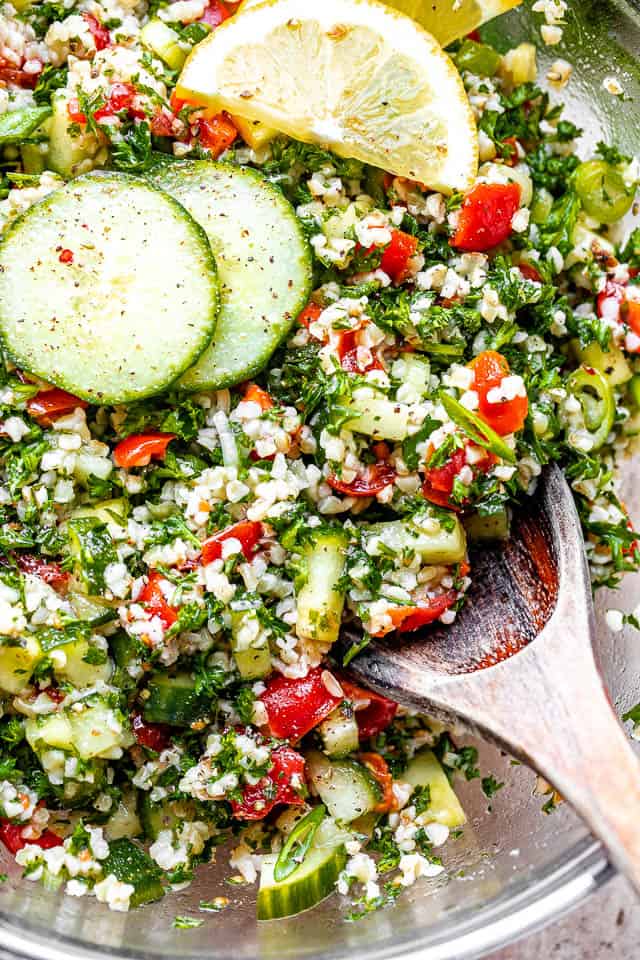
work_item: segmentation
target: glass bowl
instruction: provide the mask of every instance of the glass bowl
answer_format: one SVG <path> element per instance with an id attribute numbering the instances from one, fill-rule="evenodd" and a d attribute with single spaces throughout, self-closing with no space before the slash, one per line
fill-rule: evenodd
<path id="1" fill-rule="evenodd" d="M 65 897 L 20 879 L 20 871 L 12 861 L 0 866 L 10 877 L 0 888 L 0 957 L 57 960 L 119 958 L 249 960 L 330 960 L 366 955 L 369 960 L 396 957 L 430 960 L 461 960 L 478 957 L 533 930 L 566 912 L 608 879 L 613 872 L 602 849 L 568 808 L 561 806 L 548 816 L 542 813 L 544 799 L 535 793 L 535 775 L 486 744 L 478 744 L 483 766 L 506 785 L 491 801 L 491 813 L 477 782 L 461 786 L 462 799 L 470 818 L 463 839 L 445 846 L 446 880 L 419 881 L 392 907 L 353 923 L 344 920 L 345 906 L 335 895 L 313 910 L 287 920 L 256 924 L 253 888 L 226 885 L 229 869 L 222 851 L 217 865 L 201 868 L 192 887 L 130 914 L 112 913 L 94 900 Z M 562 56 L 575 66 L 570 83 L 559 95 L 566 103 L 566 116 L 583 127 L 586 147 L 603 138 L 632 154 L 640 148 L 640 7 L 622 0 L 569 0 L 568 23 L 561 46 L 543 48 L 539 41 L 539 19 L 527 9 L 518 9 L 484 30 L 485 36 L 503 48 L 528 38 L 537 41 L 542 81 L 552 60 Z M 640 590 L 640 576 L 627 578 L 621 595 L 599 595 L 599 654 L 609 688 L 620 713 L 640 700 L 640 644 L 631 632 L 611 636 L 604 624 L 603 612 L 610 604 L 632 608 Z M 199 900 L 227 896 L 231 905 L 219 914 L 198 914 Z M 634 499 L 632 487 L 633 463 L 625 467 L 628 504 L 637 521 L 640 517 L 640 490 Z M 171 927 L 174 916 L 183 914 L 205 918 L 202 927 L 181 931 Z M 624 87 L 625 99 L 604 91 L 602 80 L 613 73 Z"/>

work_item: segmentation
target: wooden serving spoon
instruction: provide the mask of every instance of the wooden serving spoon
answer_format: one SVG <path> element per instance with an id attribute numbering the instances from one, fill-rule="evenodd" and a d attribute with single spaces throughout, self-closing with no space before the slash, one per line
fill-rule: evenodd
<path id="1" fill-rule="evenodd" d="M 542 774 L 569 801 L 608 850 L 611 860 L 640 893 L 640 765 L 611 705 L 592 651 L 595 623 L 581 528 L 571 492 L 559 467 L 551 466 L 544 471 L 536 494 L 515 515 L 509 542 L 485 545 L 471 553 L 473 580 L 467 602 L 451 626 L 434 626 L 406 636 L 392 635 L 372 642 L 350 663 L 350 672 L 373 689 L 445 721 L 455 721 L 495 743 Z"/>

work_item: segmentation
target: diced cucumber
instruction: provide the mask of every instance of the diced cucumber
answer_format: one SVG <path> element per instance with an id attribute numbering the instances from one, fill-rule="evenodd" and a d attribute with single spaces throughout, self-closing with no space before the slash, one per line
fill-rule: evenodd
<path id="1" fill-rule="evenodd" d="M 303 553 L 306 581 L 297 594 L 296 603 L 297 614 L 296 629 L 298 636 L 311 639 L 327 647 L 333 644 L 337 639 L 340 627 L 345 597 L 344 591 L 337 588 L 344 571 L 346 547 L 348 542 L 346 534 L 341 531 L 331 531 L 318 534 L 313 544 L 306 547 Z"/>
<path id="2" fill-rule="evenodd" d="M 103 702 L 99 701 L 78 712 L 70 709 L 38 717 L 28 717 L 25 723 L 25 732 L 28 743 L 37 754 L 50 747 L 74 752 L 84 760 L 100 757 L 108 757 L 133 743 L 133 737 L 118 712 Z"/>
<path id="3" fill-rule="evenodd" d="M 392 551 L 397 554 L 410 553 L 419 554 L 424 564 L 450 564 L 462 561 L 466 554 L 466 539 L 464 529 L 458 518 L 452 515 L 446 519 L 448 528 L 440 522 L 433 532 L 431 526 L 433 519 L 427 516 L 423 519 L 418 516 L 406 519 L 374 524 L 363 530 L 363 542 L 367 553 L 373 556 L 380 556 Z"/>
<path id="4" fill-rule="evenodd" d="M 119 839 L 123 837 L 130 838 L 140 836 L 143 831 L 137 811 L 137 789 L 124 789 L 115 809 L 111 808 L 109 817 L 104 829 L 105 836 L 108 841 Z"/>
<path id="5" fill-rule="evenodd" d="M 269 920 L 294 915 L 314 906 L 333 892 L 337 880 L 346 863 L 345 841 L 351 838 L 349 834 L 342 830 L 329 818 L 325 818 L 318 828 L 308 852 L 302 863 L 291 875 L 281 882 L 275 882 L 274 871 L 277 855 L 268 855 L 263 858 L 257 904 L 257 920 Z"/>
<path id="6" fill-rule="evenodd" d="M 440 823 L 452 829 L 463 825 L 466 821 L 466 816 L 457 796 L 450 784 L 445 772 L 432 750 L 422 749 L 415 755 L 404 772 L 399 779 L 415 787 L 428 787 L 430 795 L 429 816 L 432 821 Z"/>
<path id="7" fill-rule="evenodd" d="M 35 667 L 43 655 L 38 641 L 34 637 L 26 636 L 15 643 L 8 643 L 5 639 L 0 645 L 0 691 L 11 694 L 17 694 L 28 684 Z"/>
<path id="8" fill-rule="evenodd" d="M 156 673 L 150 678 L 147 689 L 150 696 L 144 701 L 143 714 L 145 721 L 186 727 L 207 716 L 210 704 L 206 696 L 196 692 L 195 681 L 189 673 L 180 673 L 173 675 Z"/>
<path id="9" fill-rule="evenodd" d="M 161 392 L 196 361 L 213 336 L 218 307 L 218 285 L 215 263 L 204 231 L 176 201 L 139 177 L 112 172 L 87 174 L 50 193 L 11 223 L 0 242 L 0 327 L 7 353 L 18 366 L 89 401 L 105 404 L 122 403 Z M 70 250 L 73 258 L 62 263 L 59 250 Z"/>
<path id="10" fill-rule="evenodd" d="M 428 390 L 430 377 L 430 362 L 426 357 L 415 354 L 405 354 L 394 361 L 392 368 L 392 377 L 396 380 L 400 380 L 405 393 L 409 388 L 412 397 L 402 397 L 406 401 L 420 400 Z"/>
<path id="11" fill-rule="evenodd" d="M 194 819 L 196 815 L 194 803 L 185 800 L 169 801 L 165 800 L 159 803 L 154 803 L 150 798 L 150 793 L 141 791 L 138 804 L 138 815 L 146 838 L 154 841 L 162 830 L 170 830 L 186 821 Z"/>
<path id="12" fill-rule="evenodd" d="M 231 611 L 231 647 L 236 665 L 241 676 L 245 679 L 256 679 L 267 676 L 272 670 L 271 652 L 268 641 L 268 633 L 261 627 L 256 611 L 252 609 L 240 611 Z"/>
<path id="13" fill-rule="evenodd" d="M 129 503 L 125 497 L 106 500 L 89 506 L 81 506 L 74 509 L 71 516 L 75 519 L 94 518 L 105 524 L 114 523 L 120 526 L 125 526 L 129 510 Z"/>
<path id="14" fill-rule="evenodd" d="M 254 375 L 264 367 L 273 352 L 291 328 L 298 314 L 307 302 L 311 287 L 311 259 L 308 245 L 294 211 L 282 194 L 256 172 L 223 164 L 185 161 L 160 167 L 150 174 L 156 184 L 173 196 L 204 227 L 216 258 L 221 286 L 221 310 L 212 343 L 195 366 L 180 379 L 179 386 L 185 390 L 193 391 L 230 386 Z"/>
<path id="15" fill-rule="evenodd" d="M 627 382 L 632 378 L 633 372 L 625 355 L 621 349 L 612 345 L 606 352 L 596 341 L 585 347 L 581 347 L 579 341 L 575 340 L 570 343 L 578 361 L 586 366 L 594 368 L 605 376 L 612 388 Z"/>
<path id="16" fill-rule="evenodd" d="M 100 594 L 105 587 L 104 572 L 106 567 L 118 559 L 114 544 L 106 525 L 96 517 L 77 517 L 68 521 L 66 528 L 68 534 L 70 550 L 74 560 L 74 570 L 77 580 L 86 590 L 88 594 Z"/>
<path id="17" fill-rule="evenodd" d="M 583 214 L 579 214 L 572 236 L 573 248 L 565 259 L 564 269 L 568 270 L 578 264 L 582 264 L 592 259 L 594 248 L 615 257 L 615 247 L 610 241 L 588 227 L 584 221 Z M 585 278 L 587 283 L 589 287 L 589 279 Z"/>
<path id="18" fill-rule="evenodd" d="M 64 654 L 64 664 L 54 660 L 54 673 L 57 679 L 66 680 L 78 688 L 93 686 L 100 682 L 108 682 L 113 671 L 113 663 L 103 651 L 88 639 L 79 638 L 57 648 L 58 652 Z"/>
<path id="19" fill-rule="evenodd" d="M 347 429 L 370 436 L 376 439 L 399 441 L 406 439 L 408 432 L 409 409 L 408 405 L 392 401 L 386 397 L 379 395 L 361 397 L 356 395 L 351 400 L 350 407 L 356 415 L 344 424 Z"/>
<path id="20" fill-rule="evenodd" d="M 81 450 L 76 455 L 75 465 L 73 471 L 74 477 L 86 487 L 91 477 L 105 480 L 110 476 L 114 468 L 113 462 L 106 457 L 87 452 Z"/>
<path id="21" fill-rule="evenodd" d="M 98 138 L 86 128 L 84 130 L 73 124 L 69 114 L 70 95 L 65 91 L 56 91 L 52 98 L 52 106 L 53 114 L 49 122 L 49 141 L 48 164 L 51 169 L 67 179 L 74 177 L 89 170 L 93 165 L 100 146 Z"/>
<path id="22" fill-rule="evenodd" d="M 39 175 L 46 169 L 48 158 L 48 144 L 44 143 L 25 143 L 20 146 L 20 152 L 22 165 L 24 173 L 32 175 Z"/>
<path id="23" fill-rule="evenodd" d="M 359 731 L 352 706 L 344 703 L 336 708 L 317 728 L 322 739 L 325 752 L 332 758 L 342 758 L 357 750 L 359 745 Z"/>
<path id="24" fill-rule="evenodd" d="M 154 17 L 141 29 L 140 40 L 144 46 L 158 57 L 173 70 L 180 70 L 191 48 L 189 44 L 183 47 L 178 34 L 167 24 L 158 18 Z"/>
<path id="25" fill-rule="evenodd" d="M 162 872 L 146 852 L 129 839 L 122 838 L 112 841 L 109 845 L 109 855 L 101 863 L 106 876 L 113 875 L 121 882 L 133 885 L 134 889 L 130 902 L 130 907 L 134 908 L 146 903 L 161 899 L 165 892 L 161 882 Z"/>
<path id="26" fill-rule="evenodd" d="M 109 648 L 117 669 L 114 679 L 115 684 L 125 690 L 133 688 L 136 684 L 135 677 L 142 673 L 141 665 L 146 655 L 146 649 L 139 639 L 131 636 L 120 628 L 108 638 Z"/>
<path id="27" fill-rule="evenodd" d="M 483 516 L 478 513 L 474 513 L 465 518 L 464 525 L 468 539 L 472 541 L 489 541 L 508 540 L 510 531 L 510 518 L 508 510 L 504 508 L 488 516 Z"/>
<path id="28" fill-rule="evenodd" d="M 310 781 L 333 818 L 342 823 L 348 823 L 367 813 L 374 811 L 382 799 L 380 786 L 370 771 L 362 764 L 354 760 L 341 760 L 331 761 L 323 754 L 317 751 L 310 751 L 306 756 L 308 776 Z"/>
<path id="29" fill-rule="evenodd" d="M 100 597 L 91 597 L 76 591 L 69 591 L 68 599 L 78 620 L 88 623 L 92 627 L 96 628 L 119 618 L 115 603 L 104 600 Z"/>

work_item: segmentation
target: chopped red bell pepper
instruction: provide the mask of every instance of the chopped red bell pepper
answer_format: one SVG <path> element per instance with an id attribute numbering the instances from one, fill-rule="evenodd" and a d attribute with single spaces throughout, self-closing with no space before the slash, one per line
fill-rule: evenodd
<path id="1" fill-rule="evenodd" d="M 394 720 L 399 704 L 383 696 L 361 687 L 342 677 L 338 677 L 346 698 L 356 704 L 355 717 L 361 739 L 368 739 L 383 731 Z M 358 707 L 357 704 L 366 702 L 366 706 Z"/>
<path id="2" fill-rule="evenodd" d="M 38 577 L 53 588 L 54 590 L 63 591 L 67 588 L 70 578 L 70 574 L 62 569 L 59 564 L 51 561 L 47 562 L 33 555 L 27 554 L 21 554 L 16 556 L 16 563 L 21 571 Z"/>
<path id="3" fill-rule="evenodd" d="M 358 357 L 358 344 L 357 342 L 358 330 L 348 330 L 340 333 L 337 337 L 337 353 L 342 369 L 351 372 L 363 374 L 371 370 L 376 369 L 383 370 L 384 366 L 376 355 L 372 353 L 371 358 L 368 362 L 362 363 Z"/>
<path id="4" fill-rule="evenodd" d="M 479 183 L 466 196 L 460 210 L 457 230 L 450 243 L 455 247 L 467 251 L 483 251 L 491 249 L 505 240 L 512 232 L 511 221 L 520 204 L 521 187 L 517 184 Z"/>
<path id="5" fill-rule="evenodd" d="M 161 587 L 162 575 L 156 571 L 151 571 L 148 575 L 147 582 L 138 596 L 136 602 L 144 605 L 147 611 L 153 616 L 157 616 L 161 621 L 166 630 L 170 627 L 178 620 L 178 615 L 177 610 L 168 603 Z"/>
<path id="6" fill-rule="evenodd" d="M 367 497 L 374 496 L 380 492 L 387 486 L 395 481 L 396 470 L 388 463 L 379 461 L 374 464 L 367 466 L 363 472 L 355 477 L 352 481 L 346 482 L 331 474 L 326 479 L 327 484 L 340 493 L 353 497 Z"/>
<path id="7" fill-rule="evenodd" d="M 459 509 L 459 507 L 450 503 L 450 499 L 455 479 L 466 464 L 466 451 L 463 447 L 454 450 L 447 462 L 438 467 L 426 468 L 423 492 L 424 497 L 433 503 L 453 509 Z M 429 448 L 427 455 L 427 462 L 433 449 Z"/>
<path id="8" fill-rule="evenodd" d="M 273 676 L 267 683 L 267 688 L 260 698 L 265 707 L 271 732 L 274 737 L 296 741 L 316 726 L 345 698 L 331 691 L 324 682 L 325 667 L 313 668 L 304 678 L 289 678 L 278 674 Z"/>
<path id="9" fill-rule="evenodd" d="M 50 425 L 54 420 L 71 413 L 78 407 L 84 409 L 88 407 L 87 401 L 81 399 L 59 388 L 51 388 L 39 391 L 36 395 L 28 400 L 26 406 L 28 414 L 44 425 Z"/>
<path id="10" fill-rule="evenodd" d="M 111 41 L 109 30 L 93 15 L 85 11 L 82 15 L 92 35 L 97 52 L 104 49 L 110 45 Z"/>
<path id="11" fill-rule="evenodd" d="M 638 336 L 640 336 L 640 303 L 632 300 L 626 300 L 622 308 L 622 316 L 624 320 L 633 332 Z"/>
<path id="12" fill-rule="evenodd" d="M 32 844 L 47 850 L 62 845 L 63 839 L 47 829 L 37 838 L 24 838 L 21 833 L 28 824 L 14 824 L 4 818 L 0 818 L 0 840 L 9 851 L 14 855 L 26 846 Z"/>
<path id="13" fill-rule="evenodd" d="M 210 150 L 214 160 L 218 157 L 233 144 L 239 133 L 228 114 L 222 112 L 208 119 L 201 119 L 197 121 L 197 135 L 200 142 L 206 149 Z"/>
<path id="14" fill-rule="evenodd" d="M 309 325 L 313 322 L 316 321 L 323 311 L 323 308 L 318 304 L 311 301 L 304 308 L 298 316 L 297 322 L 308 329 Z"/>
<path id="15" fill-rule="evenodd" d="M 232 800 L 231 804 L 234 818 L 247 820 L 262 820 L 277 804 L 300 805 L 305 803 L 300 791 L 305 785 L 305 759 L 289 746 L 284 745 L 274 749 L 271 755 L 272 767 L 256 784 L 244 786 L 242 802 Z M 296 784 L 291 783 L 295 778 Z"/>
<path id="16" fill-rule="evenodd" d="M 418 247 L 418 238 L 399 230 L 395 229 L 391 231 L 392 235 L 391 241 L 384 250 L 380 264 L 380 268 L 391 278 L 394 283 L 400 284 L 410 276 L 409 260 L 415 255 Z"/>
<path id="17" fill-rule="evenodd" d="M 175 434 L 156 432 L 152 432 L 144 434 L 133 434 L 118 443 L 114 449 L 113 454 L 114 460 L 117 466 L 128 469 L 135 467 L 147 466 L 152 459 L 163 459 L 168 445 L 176 436 Z"/>
<path id="18" fill-rule="evenodd" d="M 210 0 L 199 22 L 207 24 L 214 29 L 231 16 L 230 12 L 220 0 Z"/>
<path id="19" fill-rule="evenodd" d="M 40 70 L 34 73 L 28 73 L 14 63 L 8 61 L 0 58 L 0 80 L 7 84 L 14 84 L 20 87 L 33 89 L 37 84 L 41 74 L 44 64 L 40 64 Z"/>
<path id="20" fill-rule="evenodd" d="M 518 268 L 523 278 L 526 280 L 542 283 L 543 279 L 537 269 L 530 264 L 523 262 L 518 264 Z"/>
<path id="21" fill-rule="evenodd" d="M 470 364 L 474 372 L 473 388 L 479 395 L 478 414 L 492 429 L 502 436 L 517 432 L 523 428 L 528 412 L 528 396 L 516 396 L 512 399 L 491 403 L 488 399 L 489 392 L 500 385 L 502 381 L 510 372 L 509 364 L 505 357 L 495 351 L 490 350 L 481 352 Z"/>
<path id="22" fill-rule="evenodd" d="M 604 318 L 608 320 L 619 320 L 620 308 L 626 297 L 626 285 L 613 280 L 607 280 L 603 289 L 599 294 L 596 301 L 597 313 L 600 318 Z"/>
<path id="23" fill-rule="evenodd" d="M 253 402 L 259 405 L 263 412 L 274 407 L 274 401 L 268 392 L 255 383 L 248 383 L 245 387 L 243 393 L 243 400 L 249 402 Z"/>
<path id="24" fill-rule="evenodd" d="M 239 522 L 207 539 L 203 544 L 201 554 L 202 562 L 205 566 L 214 561 L 222 558 L 222 544 L 229 539 L 236 539 L 241 543 L 242 552 L 247 560 L 251 560 L 256 552 L 258 544 L 263 535 L 264 529 L 262 523 L 255 521 L 245 521 Z"/>
<path id="25" fill-rule="evenodd" d="M 413 632 L 423 626 L 431 623 L 437 619 L 458 600 L 458 593 L 454 590 L 449 590 L 444 593 L 413 606 L 394 608 L 389 611 L 394 629 L 401 633 Z"/>
<path id="26" fill-rule="evenodd" d="M 168 747 L 171 741 L 171 735 L 169 727 L 164 724 L 145 722 L 140 713 L 134 712 L 131 717 L 131 723 L 132 731 L 138 744 L 159 753 Z"/>

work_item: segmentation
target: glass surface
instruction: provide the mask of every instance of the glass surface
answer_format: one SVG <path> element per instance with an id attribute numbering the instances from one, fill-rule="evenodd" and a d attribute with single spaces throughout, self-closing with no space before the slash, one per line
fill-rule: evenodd
<path id="1" fill-rule="evenodd" d="M 189 889 L 130 914 L 113 913 L 89 898 L 76 899 L 46 892 L 39 885 L 20 880 L 20 870 L 11 861 L 0 866 L 10 877 L 0 888 L 0 954 L 57 960 L 75 957 L 192 957 L 323 960 L 366 955 L 370 959 L 414 954 L 424 960 L 458 960 L 479 956 L 564 912 L 607 878 L 611 872 L 601 850 L 570 810 L 563 807 L 547 817 L 540 812 L 544 800 L 534 794 L 535 776 L 524 767 L 513 765 L 493 748 L 479 744 L 483 766 L 507 784 L 492 801 L 492 814 L 477 784 L 463 785 L 460 792 L 470 820 L 464 839 L 443 848 L 448 880 L 420 881 L 395 906 L 356 923 L 343 921 L 344 905 L 336 895 L 317 908 L 293 919 L 259 924 L 255 923 L 254 888 L 225 885 L 229 870 L 223 850 L 219 852 L 219 864 L 199 870 L 197 881 Z M 640 8 L 613 0 L 571 0 L 563 45 L 539 50 L 540 75 L 543 79 L 550 63 L 561 55 L 575 65 L 574 76 L 560 96 L 567 104 L 566 116 L 585 128 L 584 144 L 592 144 L 602 137 L 636 154 L 640 148 L 640 76 L 633 60 L 640 56 Z M 604 627 L 602 612 L 610 604 L 631 608 L 640 593 L 640 576 L 628 577 L 621 595 L 599 597 L 599 652 L 609 688 L 620 712 L 640 700 L 640 643 L 631 631 L 613 636 Z M 534 18 L 527 10 L 516 10 L 484 32 L 501 47 L 530 38 L 541 47 Z M 176 914 L 198 915 L 199 900 L 226 895 L 231 905 L 221 914 L 199 914 L 205 921 L 200 929 L 174 930 L 171 923 Z M 622 103 L 602 89 L 603 78 L 616 74 L 629 99 Z M 627 501 L 637 522 L 640 518 L 640 491 L 631 491 L 632 465 L 627 468 Z"/>

